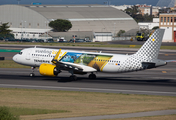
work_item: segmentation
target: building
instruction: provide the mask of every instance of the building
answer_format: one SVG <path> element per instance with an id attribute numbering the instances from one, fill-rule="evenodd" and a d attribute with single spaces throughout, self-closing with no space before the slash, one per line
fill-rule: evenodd
<path id="1" fill-rule="evenodd" d="M 145 14 L 152 15 L 152 7 L 153 6 L 149 5 L 143 4 L 145 5 L 135 5 L 138 6 L 139 11 L 140 9 L 140 14 L 144 15 Z"/>
<path id="2" fill-rule="evenodd" d="M 79 34 L 79 30 L 81 35 L 81 31 L 92 31 L 92 33 L 97 32 L 111 32 L 114 36 L 119 30 L 123 30 L 128 31 L 132 29 L 134 29 L 138 30 L 138 25 L 134 19 L 125 13 L 121 11 L 110 6 L 104 5 L 1 5 L 0 8 L 0 22 L 3 23 L 9 22 L 10 28 L 14 32 L 15 36 L 15 38 L 38 38 L 44 34 L 49 33 L 47 32 L 52 32 L 50 27 L 48 25 L 49 22 L 56 19 L 66 19 L 72 22 L 72 28 L 68 31 L 78 31 L 78 36 Z"/>
<path id="3" fill-rule="evenodd" d="M 118 6 L 110 5 L 113 7 L 119 10 L 123 11 L 128 8 L 130 8 L 134 5 L 122 5 Z"/>
<path id="4" fill-rule="evenodd" d="M 153 18 L 153 22 L 140 22 L 138 23 L 139 27 L 139 28 L 143 29 L 147 29 L 151 30 L 153 27 L 157 27 L 158 26 L 159 28 L 159 18 Z"/>
<path id="5" fill-rule="evenodd" d="M 167 14 L 163 13 L 165 14 L 160 14 L 159 20 L 160 18 L 159 27 L 165 29 L 165 33 L 163 38 L 163 42 L 176 42 L 176 14 L 174 13 L 169 13 Z"/>
<path id="6" fill-rule="evenodd" d="M 158 17 L 159 13 L 159 11 L 160 7 L 152 6 L 152 14 L 154 17 Z"/>

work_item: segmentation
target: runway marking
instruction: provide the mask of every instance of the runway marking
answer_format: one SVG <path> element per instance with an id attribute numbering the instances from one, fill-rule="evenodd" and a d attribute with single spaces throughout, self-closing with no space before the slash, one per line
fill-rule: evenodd
<path id="1" fill-rule="evenodd" d="M 62 89 L 69 90 L 67 89 L 72 90 L 82 90 L 97 91 L 105 91 L 109 92 L 107 91 L 116 92 L 131 92 L 142 93 L 146 92 L 145 93 L 162 94 L 176 94 L 176 92 L 165 92 L 151 91 L 145 91 L 131 90 L 120 90 L 116 89 L 118 90 L 112 89 L 105 89 L 91 88 L 81 88 L 67 87 L 61 87 L 47 86 L 39 86 L 25 85 L 19 85 L 5 84 L 0 84 L 0 87 L 6 87 L 4 86 L 9 87 L 21 87 L 36 88 L 41 88 L 56 89 Z"/>
<path id="2" fill-rule="evenodd" d="M 162 73 L 168 73 L 166 71 L 162 71 Z"/>

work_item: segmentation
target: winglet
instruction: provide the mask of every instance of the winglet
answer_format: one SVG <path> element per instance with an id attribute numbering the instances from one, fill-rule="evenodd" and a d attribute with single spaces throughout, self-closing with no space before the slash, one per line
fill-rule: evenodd
<path id="1" fill-rule="evenodd" d="M 59 49 L 59 50 L 56 54 L 56 55 L 52 61 L 51 62 L 55 64 L 56 64 L 58 58 L 61 52 L 61 49 Z"/>

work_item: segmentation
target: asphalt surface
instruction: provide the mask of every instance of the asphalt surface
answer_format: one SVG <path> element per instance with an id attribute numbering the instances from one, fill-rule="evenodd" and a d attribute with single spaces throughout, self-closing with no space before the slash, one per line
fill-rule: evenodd
<path id="1" fill-rule="evenodd" d="M 165 115 L 169 115 L 176 114 L 176 110 L 163 110 L 159 111 L 153 111 L 147 112 L 131 113 L 124 114 L 112 115 L 108 115 L 96 116 L 80 117 L 65 118 L 53 119 L 45 119 L 48 120 L 99 120 L 110 119 L 125 118 L 140 117 L 154 116 Z"/>

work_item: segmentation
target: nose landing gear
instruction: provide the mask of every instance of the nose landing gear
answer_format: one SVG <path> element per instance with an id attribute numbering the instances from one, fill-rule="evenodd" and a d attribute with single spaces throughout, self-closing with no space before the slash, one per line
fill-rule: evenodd
<path id="1" fill-rule="evenodd" d="M 32 73 L 29 74 L 30 77 L 34 77 L 35 76 L 34 71 L 35 67 L 31 67 Z"/>

